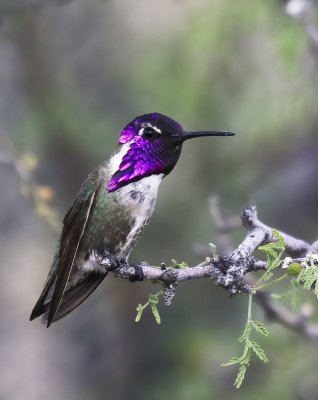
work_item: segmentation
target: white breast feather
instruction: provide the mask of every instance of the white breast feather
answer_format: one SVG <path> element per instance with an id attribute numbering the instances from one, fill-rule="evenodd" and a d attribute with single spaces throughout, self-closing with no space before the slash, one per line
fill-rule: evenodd
<path id="1" fill-rule="evenodd" d="M 129 184 L 118 190 L 119 201 L 129 207 L 134 215 L 135 219 L 135 223 L 127 238 L 125 245 L 122 250 L 122 253 L 127 259 L 131 252 L 127 253 L 132 241 L 133 241 L 138 230 L 142 228 L 146 220 L 150 218 L 154 210 L 158 189 L 164 175 L 164 173 L 143 178 L 138 181 Z M 133 191 L 139 192 L 143 199 L 141 202 L 139 197 L 133 199 L 131 195 L 132 190 Z"/>
<path id="2" fill-rule="evenodd" d="M 125 156 L 128 151 L 130 147 L 131 142 L 129 142 L 122 145 L 121 146 L 119 151 L 111 157 L 109 165 L 110 170 L 110 176 L 111 176 L 116 172 L 117 172 L 124 156 Z"/>

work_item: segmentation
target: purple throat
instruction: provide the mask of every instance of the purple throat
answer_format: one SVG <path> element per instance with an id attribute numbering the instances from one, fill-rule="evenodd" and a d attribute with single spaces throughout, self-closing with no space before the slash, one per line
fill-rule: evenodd
<path id="1" fill-rule="evenodd" d="M 156 174 L 164 173 L 166 167 L 166 163 L 154 156 L 153 151 L 146 146 L 142 146 L 140 142 L 144 140 L 140 139 L 134 143 L 123 158 L 118 170 L 112 176 L 108 183 L 108 191 L 112 192 L 130 183 L 151 175 Z"/>

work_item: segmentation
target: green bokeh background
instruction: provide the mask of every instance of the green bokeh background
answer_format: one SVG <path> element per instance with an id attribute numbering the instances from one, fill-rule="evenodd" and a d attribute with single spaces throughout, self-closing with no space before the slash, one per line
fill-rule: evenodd
<path id="1" fill-rule="evenodd" d="M 77 0 L 48 6 L 17 8 L 3 0 L 0 11 L 3 16 L 0 34 L 0 128 L 21 153 L 32 153 L 39 159 L 39 166 L 35 173 L 37 181 L 53 188 L 56 193 L 54 203 L 61 220 L 86 175 L 115 149 L 120 130 L 137 115 L 155 111 L 168 115 L 190 130 L 213 129 L 232 130 L 238 134 L 233 138 L 202 139 L 186 143 L 178 165 L 161 186 L 154 217 L 131 257 L 131 262 L 146 260 L 154 264 L 174 258 L 192 265 L 203 260 L 197 248 L 207 248 L 217 234 L 208 210 L 207 199 L 211 191 L 221 195 L 223 210 L 237 215 L 249 200 L 256 200 L 262 221 L 310 241 L 317 239 L 318 201 L 317 75 L 318 61 L 303 27 L 286 14 L 282 1 L 258 0 L 164 0 L 160 2 L 141 0 Z M 254 361 L 240 390 L 233 389 L 236 369 L 219 365 L 242 350 L 236 340 L 244 326 L 247 299 L 244 295 L 229 299 L 225 292 L 207 280 L 186 283 L 180 287 L 171 308 L 158 304 L 163 324 L 157 327 L 151 314 L 146 311 L 139 325 L 134 322 L 136 305 L 147 301 L 148 293 L 157 290 L 149 283 L 133 284 L 110 277 L 80 308 L 48 330 L 37 322 L 29 323 L 28 316 L 38 296 L 50 265 L 58 235 L 48 227 L 19 193 L 19 182 L 12 171 L 2 168 L 0 172 L 0 212 L 1 295 L 0 352 L 3 370 L 0 376 L 0 397 L 4 399 L 115 399 L 149 400 L 264 399 L 318 399 L 318 349 L 278 325 L 269 324 L 270 337 L 261 342 L 270 360 L 268 365 Z M 245 236 L 243 228 L 233 232 L 233 246 Z M 262 311 L 254 307 L 255 318 L 263 319 Z"/>

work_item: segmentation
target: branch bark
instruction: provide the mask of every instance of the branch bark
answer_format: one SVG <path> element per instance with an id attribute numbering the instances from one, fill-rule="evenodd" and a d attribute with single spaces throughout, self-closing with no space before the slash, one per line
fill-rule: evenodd
<path id="1" fill-rule="evenodd" d="M 298 313 L 292 311 L 280 303 L 272 299 L 267 291 L 262 290 L 257 292 L 254 297 L 259 306 L 261 307 L 266 317 L 271 321 L 278 323 L 286 328 L 299 334 L 309 341 L 314 342 L 318 342 L 318 324 L 309 322 L 310 312 L 302 310 Z M 232 251 L 232 245 L 230 235 L 231 228 L 228 229 L 226 235 L 224 235 L 224 226 L 230 219 L 223 215 L 220 204 L 219 197 L 214 194 L 209 198 L 210 212 L 216 226 L 222 226 L 222 231 L 217 237 L 217 246 L 222 245 L 222 252 L 227 253 Z M 251 232 L 257 230 L 256 235 L 259 239 L 251 238 L 254 242 L 254 246 L 261 242 L 263 236 L 265 239 L 266 234 L 262 235 L 259 231 L 272 233 L 272 229 L 258 220 L 255 204 L 245 209 L 242 216 L 244 226 Z M 302 254 L 308 249 L 314 253 L 318 253 L 318 240 L 311 245 L 280 232 L 289 246 L 289 252 L 293 254 Z M 252 286 L 256 283 L 250 274 L 248 275 L 243 278 Z M 304 258 L 289 259 L 289 263 L 293 262 L 302 263 Z M 258 261 L 255 263 L 263 263 L 264 268 L 266 268 L 266 263 Z M 218 210 L 211 210 L 211 205 Z M 255 207 L 255 211 L 250 209 Z M 217 220 L 214 219 L 217 215 Z M 221 241 L 219 238 L 221 235 Z"/>
<path id="2" fill-rule="evenodd" d="M 203 278 L 211 278 L 217 286 L 223 287 L 231 295 L 251 292 L 255 283 L 251 276 L 244 276 L 249 272 L 267 269 L 267 262 L 260 260 L 256 260 L 253 256 L 254 251 L 261 245 L 276 241 L 276 237 L 272 233 L 273 229 L 259 220 L 255 204 L 250 205 L 244 209 L 241 215 L 242 224 L 248 231 L 246 236 L 237 248 L 232 251 L 229 238 L 229 231 L 238 224 L 236 218 L 223 218 L 219 205 L 218 198 L 214 196 L 209 201 L 211 215 L 218 220 L 216 225 L 221 229 L 222 239 L 223 251 L 230 255 L 207 257 L 204 262 L 196 266 L 179 269 L 151 266 L 144 262 L 135 266 L 124 264 L 112 271 L 117 277 L 128 279 L 132 281 L 139 281 L 150 280 L 163 284 L 165 304 L 170 305 L 175 293 L 177 285 L 184 281 Z M 295 313 L 270 298 L 269 294 L 263 291 L 257 291 L 255 295 L 256 300 L 268 318 L 279 323 L 287 328 L 300 334 L 311 341 L 318 341 L 318 325 L 310 323 L 307 316 Z M 279 232 L 286 242 L 286 253 L 296 258 L 288 258 L 284 264 L 288 264 L 292 262 L 302 263 L 306 254 L 310 253 L 317 254 L 316 244 L 312 245 L 304 241 L 293 237 L 283 232 Z"/>
<path id="3" fill-rule="evenodd" d="M 247 235 L 239 246 L 227 256 L 218 257 L 220 256 L 207 257 L 205 261 L 197 266 L 179 269 L 163 269 L 145 263 L 135 266 L 124 264 L 112 271 L 118 277 L 134 281 L 139 280 L 153 280 L 164 283 L 172 282 L 177 283 L 189 280 L 204 278 L 211 278 L 217 285 L 222 287 L 228 291 L 230 295 L 242 293 L 249 293 L 253 287 L 242 278 L 249 272 L 260 270 L 266 270 L 267 264 L 265 261 L 257 260 L 252 255 L 259 246 L 266 243 L 274 242 L 278 239 L 272 233 L 273 228 L 266 225 L 259 220 L 257 214 L 256 206 L 252 204 L 243 210 L 241 216 L 242 224 L 248 231 Z M 286 252 L 293 257 L 303 257 L 308 253 L 317 253 L 316 248 L 303 240 L 297 239 L 282 232 L 279 232 L 284 238 L 286 245 Z M 301 262 L 304 258 L 297 258 L 297 262 Z M 296 261 L 291 257 L 289 262 Z M 169 271 L 174 271 L 173 276 Z"/>

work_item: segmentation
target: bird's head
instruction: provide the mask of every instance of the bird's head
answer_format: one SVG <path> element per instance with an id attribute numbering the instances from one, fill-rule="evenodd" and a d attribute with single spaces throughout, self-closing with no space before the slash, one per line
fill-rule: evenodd
<path id="1" fill-rule="evenodd" d="M 191 132 L 185 131 L 179 123 L 168 117 L 158 113 L 151 113 L 137 117 L 126 126 L 122 131 L 119 140 L 119 150 L 116 155 L 121 157 L 118 168 L 111 177 L 108 184 L 108 191 L 111 192 L 132 182 L 147 176 L 162 174 L 165 176 L 171 172 L 177 162 L 181 152 L 182 144 L 188 139 L 205 136 L 231 136 L 235 134 L 225 131 L 205 131 Z"/>

